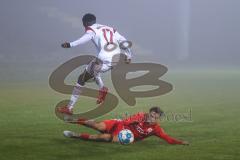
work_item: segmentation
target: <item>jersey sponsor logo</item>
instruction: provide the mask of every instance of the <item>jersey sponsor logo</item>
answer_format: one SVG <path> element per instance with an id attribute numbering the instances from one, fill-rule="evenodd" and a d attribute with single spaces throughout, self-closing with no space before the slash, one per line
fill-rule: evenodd
<path id="1" fill-rule="evenodd" d="M 135 126 L 136 130 L 140 133 L 138 134 L 147 135 L 149 134 L 154 130 L 151 128 L 144 129 L 143 124 L 144 123 L 139 123 L 139 124 Z"/>
<path id="2" fill-rule="evenodd" d="M 149 133 L 150 133 L 154 130 L 152 128 L 148 128 L 147 131 Z"/>

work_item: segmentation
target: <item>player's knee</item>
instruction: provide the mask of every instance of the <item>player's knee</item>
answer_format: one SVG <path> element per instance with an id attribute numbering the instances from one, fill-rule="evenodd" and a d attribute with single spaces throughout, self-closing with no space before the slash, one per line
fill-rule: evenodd
<path id="1" fill-rule="evenodd" d="M 111 142 L 112 140 L 112 136 L 109 134 L 103 134 L 101 138 L 105 141 Z"/>
<path id="2" fill-rule="evenodd" d="M 81 74 L 78 79 L 77 83 L 83 86 L 85 85 L 84 77 L 83 74 Z"/>
<path id="3" fill-rule="evenodd" d="M 93 78 L 94 76 L 89 73 L 85 70 L 84 73 L 81 74 L 78 79 L 78 83 L 83 86 L 84 84 L 85 86 L 85 82 L 89 81 L 88 80 Z"/>
<path id="4" fill-rule="evenodd" d="M 98 123 L 95 125 L 97 130 L 101 131 L 105 131 L 106 129 L 106 125 L 104 123 L 100 122 L 101 123 Z"/>
<path id="5" fill-rule="evenodd" d="M 117 136 L 113 136 L 111 139 L 112 142 L 119 142 L 119 140 Z"/>

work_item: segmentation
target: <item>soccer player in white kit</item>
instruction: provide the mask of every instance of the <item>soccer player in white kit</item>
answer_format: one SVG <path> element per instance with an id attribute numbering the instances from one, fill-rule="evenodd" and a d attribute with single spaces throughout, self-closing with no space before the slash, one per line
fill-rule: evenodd
<path id="1" fill-rule="evenodd" d="M 66 42 L 61 45 L 64 48 L 69 48 L 77 46 L 85 43 L 91 40 L 95 45 L 97 49 L 97 58 L 91 61 L 87 66 L 83 73 L 79 77 L 77 82 L 73 90 L 71 98 L 69 104 L 65 106 L 58 109 L 59 112 L 67 114 L 72 114 L 73 112 L 74 105 L 77 101 L 81 92 L 82 88 L 87 80 L 94 78 L 99 88 L 99 93 L 97 101 L 97 105 L 103 102 L 106 96 L 108 91 L 108 87 L 105 87 L 100 74 L 112 69 L 115 62 L 113 62 L 113 57 L 122 53 L 125 54 L 125 63 L 131 63 L 132 54 L 129 47 L 124 47 L 123 43 L 129 42 L 113 28 L 105 25 L 97 24 L 96 21 L 96 17 L 92 14 L 88 13 L 83 16 L 82 21 L 85 28 L 85 34 L 80 38 L 75 41 L 71 42 Z M 109 49 L 109 47 L 112 48 L 113 49 Z"/>

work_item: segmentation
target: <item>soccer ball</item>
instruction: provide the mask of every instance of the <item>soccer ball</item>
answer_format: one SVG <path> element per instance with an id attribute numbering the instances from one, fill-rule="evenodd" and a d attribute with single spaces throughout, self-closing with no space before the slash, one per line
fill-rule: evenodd
<path id="1" fill-rule="evenodd" d="M 133 142 L 134 141 L 134 137 L 133 133 L 129 130 L 127 129 L 123 129 L 125 130 L 121 130 L 118 134 L 118 138 L 120 143 L 126 145 L 124 144 L 129 144 Z"/>

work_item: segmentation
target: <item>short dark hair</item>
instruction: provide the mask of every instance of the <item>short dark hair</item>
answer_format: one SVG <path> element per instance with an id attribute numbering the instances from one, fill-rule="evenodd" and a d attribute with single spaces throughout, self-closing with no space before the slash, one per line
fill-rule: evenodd
<path id="1" fill-rule="evenodd" d="M 161 108 L 157 106 L 154 106 L 150 108 L 149 111 L 149 112 L 153 112 L 158 113 L 161 117 L 164 113 L 163 110 L 159 109 Z"/>
<path id="2" fill-rule="evenodd" d="M 83 25 L 86 26 L 90 26 L 96 23 L 96 18 L 94 14 L 88 13 L 84 15 L 82 19 Z"/>

